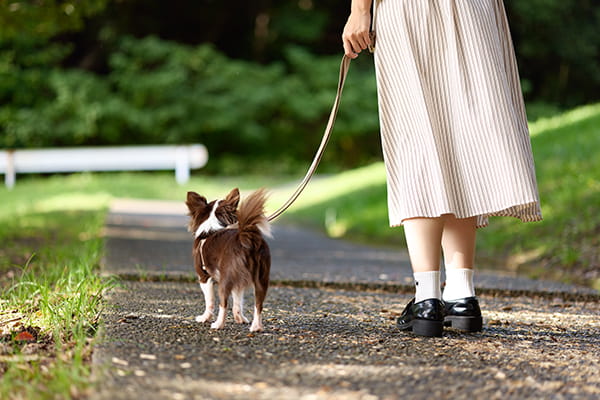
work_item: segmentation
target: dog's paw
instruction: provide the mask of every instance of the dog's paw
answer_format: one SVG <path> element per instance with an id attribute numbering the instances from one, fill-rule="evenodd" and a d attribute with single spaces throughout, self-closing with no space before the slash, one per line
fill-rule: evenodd
<path id="1" fill-rule="evenodd" d="M 234 319 L 236 323 L 241 324 L 246 324 L 250 322 L 243 314 L 239 313 L 234 313 Z"/>
<path id="2" fill-rule="evenodd" d="M 216 329 L 214 330 L 221 329 L 224 327 L 224 323 L 222 323 L 218 321 L 215 322 L 211 324 L 211 329 Z"/>
<path id="3" fill-rule="evenodd" d="M 208 313 L 207 315 L 206 313 L 198 316 L 196 316 L 195 321 L 201 323 L 209 322 L 211 320 L 212 314 Z"/>
<path id="4" fill-rule="evenodd" d="M 262 323 L 255 321 L 254 320 L 250 328 L 251 333 L 252 332 L 259 332 L 264 330 Z"/>

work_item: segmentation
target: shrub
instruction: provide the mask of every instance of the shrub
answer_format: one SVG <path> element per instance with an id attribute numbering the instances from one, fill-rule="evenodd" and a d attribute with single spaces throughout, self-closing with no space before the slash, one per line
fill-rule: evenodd
<path id="1" fill-rule="evenodd" d="M 79 70 L 68 70 L 44 66 L 43 62 L 29 66 L 21 59 L 3 64 L 8 72 L 0 93 L 0 97 L 8 100 L 0 109 L 0 146 L 15 147 L 201 142 L 207 146 L 214 166 L 226 158 L 290 160 L 309 160 L 317 147 L 334 100 L 340 57 L 315 56 L 300 48 L 288 48 L 285 62 L 264 66 L 244 61 L 229 59 L 209 45 L 190 47 L 152 37 L 137 39 L 127 37 L 122 39 L 110 59 L 108 75 L 102 76 Z M 355 164 L 378 154 L 377 121 L 375 83 L 371 63 L 367 59 L 353 67 L 345 92 L 332 146 L 327 159 L 332 164 Z"/>

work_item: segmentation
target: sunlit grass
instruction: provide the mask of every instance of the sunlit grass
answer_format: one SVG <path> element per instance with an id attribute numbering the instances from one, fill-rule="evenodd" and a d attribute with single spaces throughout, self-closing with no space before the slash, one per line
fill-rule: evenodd
<path id="1" fill-rule="evenodd" d="M 30 255 L 30 261 L 23 267 L 13 266 L 9 269 L 13 279 L 3 278 L 2 301 L 0 305 L 0 321 L 20 320 L 2 326 L 2 334 L 7 346 L 0 357 L 0 367 L 3 373 L 0 385 L 0 397 L 4 399 L 36 399 L 66 397 L 83 390 L 89 386 L 89 340 L 95 335 L 103 290 L 110 286 L 110 280 L 102 279 L 95 273 L 101 248 L 100 238 L 95 238 L 77 244 L 57 243 L 55 249 L 39 246 L 40 253 Z M 34 337 L 31 344 L 11 340 L 14 335 L 24 331 L 34 332 Z M 17 253 L 22 250 L 30 253 L 30 249 L 12 249 Z M 27 361 L 22 361 L 19 357 L 33 357 Z M 61 235 L 61 241 L 68 239 Z"/>
<path id="2" fill-rule="evenodd" d="M 591 105 L 583 106 L 566 112 L 549 117 L 541 118 L 529 124 L 530 133 L 532 137 L 537 136 L 538 134 L 557 129 L 563 129 L 567 128 L 571 125 L 576 125 L 582 123 L 586 124 L 594 121 L 600 112 L 600 104 L 593 104 Z"/>

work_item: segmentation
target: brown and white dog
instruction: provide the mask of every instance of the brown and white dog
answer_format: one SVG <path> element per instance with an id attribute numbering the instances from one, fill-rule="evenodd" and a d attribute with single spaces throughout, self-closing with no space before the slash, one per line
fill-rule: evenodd
<path id="1" fill-rule="evenodd" d="M 214 298 L 213 283 L 217 281 L 219 288 L 219 312 L 216 320 L 211 326 L 212 330 L 224 328 L 229 296 L 232 295 L 234 320 L 238 323 L 249 323 L 248 319 L 243 314 L 243 291 L 250 286 L 254 287 L 255 304 L 253 320 L 249 331 L 262 331 L 263 327 L 261 314 L 269 283 L 271 258 L 269 247 L 263 236 L 271 237 L 270 224 L 264 212 L 266 193 L 263 189 L 251 193 L 238 207 L 240 196 L 237 188 L 231 191 L 225 199 L 207 202 L 206 198 L 194 192 L 188 192 L 186 203 L 190 215 L 189 231 L 194 233 L 193 256 L 195 268 L 205 300 L 206 311 L 195 319 L 198 323 L 211 321 L 214 309 Z"/>

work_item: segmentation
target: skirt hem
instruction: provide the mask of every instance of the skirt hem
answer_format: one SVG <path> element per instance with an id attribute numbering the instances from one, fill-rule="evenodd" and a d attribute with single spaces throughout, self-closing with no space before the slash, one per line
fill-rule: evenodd
<path id="1" fill-rule="evenodd" d="M 489 217 L 498 216 L 513 217 L 519 219 L 524 223 L 531 222 L 538 222 L 543 220 L 541 213 L 542 212 L 518 213 L 517 210 L 522 210 L 534 207 L 538 208 L 540 204 L 536 201 L 533 202 L 525 203 L 486 213 L 462 216 L 457 216 L 457 218 L 462 219 L 474 217 L 477 217 L 477 221 L 476 228 L 483 228 L 489 226 Z M 399 223 L 394 222 L 390 222 L 389 227 L 398 227 L 404 225 L 404 221 L 415 218 L 437 218 L 446 215 L 456 215 L 456 212 L 443 212 L 436 215 L 416 215 L 402 218 Z"/>

